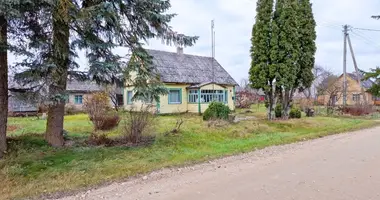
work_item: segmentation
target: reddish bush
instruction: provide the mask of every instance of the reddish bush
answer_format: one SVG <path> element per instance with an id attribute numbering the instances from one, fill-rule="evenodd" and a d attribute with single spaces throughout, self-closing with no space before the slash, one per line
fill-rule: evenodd
<path id="1" fill-rule="evenodd" d="M 251 105 L 257 102 L 263 102 L 264 100 L 262 97 L 252 92 L 244 90 L 245 91 L 242 91 L 236 92 L 236 107 L 239 108 L 250 108 Z"/>
<path id="2" fill-rule="evenodd" d="M 357 105 L 353 106 L 350 106 L 342 107 L 341 110 L 343 114 L 348 114 L 354 116 L 362 116 L 371 114 L 373 111 L 373 106 L 367 105 Z"/>
<path id="3" fill-rule="evenodd" d="M 95 127 L 95 130 L 104 130 L 102 131 L 110 130 L 118 126 L 118 125 L 120 121 L 120 117 L 117 115 L 106 115 L 102 116 L 99 116 L 95 118 L 90 118 L 90 119 L 93 123 Z"/>
<path id="4" fill-rule="evenodd" d="M 94 93 L 91 98 L 86 98 L 84 103 L 84 107 L 88 114 L 91 122 L 94 124 L 94 129 L 97 130 L 110 130 L 114 128 L 118 125 L 120 121 L 120 117 L 116 114 L 109 114 L 110 109 L 109 102 L 109 98 L 107 94 L 103 92 L 98 92 L 100 93 Z"/>

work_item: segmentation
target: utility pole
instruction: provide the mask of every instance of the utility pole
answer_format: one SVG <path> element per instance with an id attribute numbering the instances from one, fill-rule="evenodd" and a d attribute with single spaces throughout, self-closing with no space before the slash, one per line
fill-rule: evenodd
<path id="1" fill-rule="evenodd" d="M 361 88 L 361 92 L 363 96 L 364 103 L 367 104 L 367 98 L 365 94 L 365 92 L 363 86 L 361 82 L 361 78 L 362 78 L 359 72 L 359 71 L 356 60 L 352 45 L 349 34 L 347 34 L 348 43 L 350 48 L 351 55 L 353 60 L 354 65 L 357 76 L 357 80 Z"/>
<path id="2" fill-rule="evenodd" d="M 343 84 L 343 105 L 346 106 L 347 104 L 347 43 L 348 29 L 348 25 L 345 25 L 343 26 L 344 30 L 343 29 L 344 37 L 344 46 L 343 63 L 343 75 L 344 79 Z"/>

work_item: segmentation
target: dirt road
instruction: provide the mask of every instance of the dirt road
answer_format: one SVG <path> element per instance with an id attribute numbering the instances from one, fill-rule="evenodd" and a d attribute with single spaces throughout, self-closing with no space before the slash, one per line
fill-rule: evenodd
<path id="1" fill-rule="evenodd" d="M 380 127 L 351 133 L 332 136 L 316 140 L 283 146 L 273 147 L 242 155 L 226 158 L 192 167 L 177 169 L 168 169 L 157 172 L 123 183 L 118 183 L 63 199 L 62 200 L 84 199 L 137 200 L 256 200 L 304 200 L 308 199 L 325 200 L 380 200 Z"/>

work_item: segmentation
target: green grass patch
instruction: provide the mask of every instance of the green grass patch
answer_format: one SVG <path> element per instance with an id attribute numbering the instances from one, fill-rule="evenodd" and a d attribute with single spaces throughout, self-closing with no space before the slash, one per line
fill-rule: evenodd
<path id="1" fill-rule="evenodd" d="M 256 121 L 246 121 L 221 127 L 209 127 L 208 122 L 204 122 L 200 116 L 194 115 L 182 115 L 185 121 L 180 135 L 170 136 L 164 136 L 163 133 L 173 128 L 178 116 L 158 116 L 155 131 L 158 136 L 152 145 L 145 147 L 89 147 L 81 145 L 80 141 L 87 137 L 92 131 L 92 126 L 85 114 L 65 117 L 65 128 L 69 133 L 70 138 L 79 142 L 71 148 L 56 149 L 49 147 L 43 139 L 46 121 L 33 118 L 10 118 L 10 125 L 18 128 L 10 131 L 9 152 L 6 158 L 0 161 L 0 180 L 2 180 L 2 187 L 0 187 L 0 199 L 9 199 L 36 196 L 43 194 L 62 191 L 70 191 L 110 181 L 122 179 L 159 169 L 164 167 L 179 166 L 195 163 L 228 155 L 251 151 L 258 148 L 295 142 L 307 139 L 311 139 L 342 132 L 374 126 L 377 122 L 370 120 L 362 119 L 318 117 L 312 118 L 303 118 L 299 120 L 279 121 L 270 122 L 260 119 Z M 122 130 L 122 124 L 120 127 L 110 132 L 109 135 L 118 135 Z"/>

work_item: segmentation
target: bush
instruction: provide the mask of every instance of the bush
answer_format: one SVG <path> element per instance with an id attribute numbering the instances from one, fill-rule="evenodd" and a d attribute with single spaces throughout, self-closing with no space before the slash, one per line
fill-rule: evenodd
<path id="1" fill-rule="evenodd" d="M 293 107 L 290 112 L 289 115 L 290 118 L 293 119 L 297 118 L 297 119 L 301 118 L 302 113 L 300 109 L 298 108 Z"/>
<path id="2" fill-rule="evenodd" d="M 72 115 L 79 114 L 81 111 L 77 109 L 72 105 L 66 105 L 65 108 L 65 115 Z"/>
<path id="3" fill-rule="evenodd" d="M 281 104 L 277 104 L 275 108 L 275 117 L 277 118 L 281 118 L 282 116 L 282 110 L 283 112 L 282 105 Z"/>
<path id="4" fill-rule="evenodd" d="M 239 91 L 241 92 L 236 92 L 235 104 L 237 108 L 250 108 L 252 104 L 254 104 L 257 99 L 256 95 L 254 93 L 247 91 Z"/>
<path id="5" fill-rule="evenodd" d="M 90 120 L 94 125 L 95 130 L 110 130 L 114 128 L 118 125 L 120 121 L 120 117 L 115 113 L 111 114 L 110 113 L 111 108 L 109 103 L 110 101 L 108 94 L 104 92 L 100 92 L 98 93 L 94 93 L 91 98 L 86 98 L 84 101 L 84 107 L 89 116 Z"/>
<path id="6" fill-rule="evenodd" d="M 141 106 L 141 107 L 140 111 L 136 112 L 133 108 L 129 111 L 129 117 L 130 118 L 126 119 L 124 130 L 124 133 L 126 141 L 135 144 L 139 143 L 143 138 L 144 134 L 146 134 L 149 130 L 149 128 L 153 126 L 154 116 L 150 111 L 151 111 L 151 106 Z"/>
<path id="7" fill-rule="evenodd" d="M 104 131 L 113 129 L 113 128 L 117 127 L 120 121 L 120 117 L 116 114 L 113 115 L 107 114 L 106 115 L 97 117 L 98 118 L 92 118 L 91 120 L 93 123 L 95 127 L 95 130 L 100 130 Z"/>
<path id="8" fill-rule="evenodd" d="M 372 113 L 374 109 L 373 110 L 373 106 L 367 105 L 357 105 L 353 106 L 347 106 L 340 108 L 341 112 L 344 114 L 348 114 L 354 116 L 361 116 L 368 115 Z"/>
<path id="9" fill-rule="evenodd" d="M 88 141 L 86 142 L 90 145 L 96 146 L 103 145 L 108 146 L 112 146 L 114 142 L 110 139 L 106 136 L 108 135 L 102 134 L 98 135 L 94 134 L 91 134 Z"/>
<path id="10" fill-rule="evenodd" d="M 212 119 L 213 120 L 218 119 L 227 120 L 229 119 L 229 115 L 231 112 L 231 111 L 228 106 L 220 102 L 212 102 L 206 110 L 203 115 L 203 120 L 208 120 Z"/>

